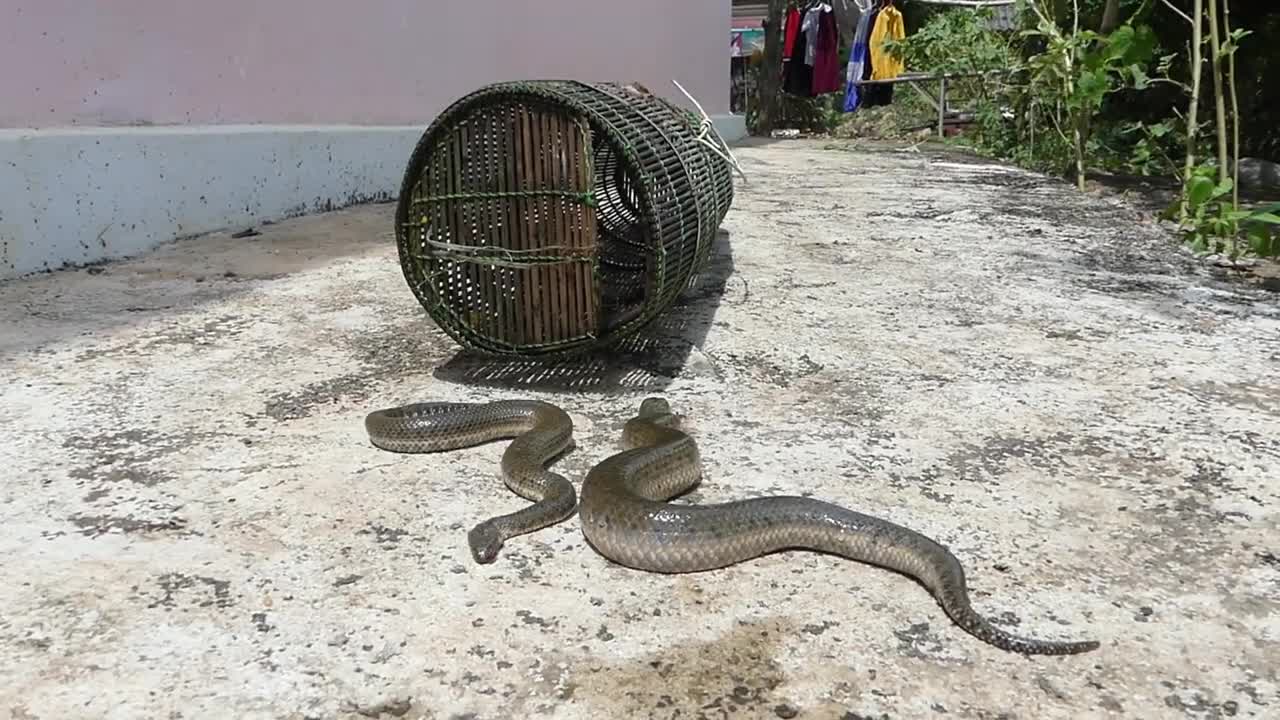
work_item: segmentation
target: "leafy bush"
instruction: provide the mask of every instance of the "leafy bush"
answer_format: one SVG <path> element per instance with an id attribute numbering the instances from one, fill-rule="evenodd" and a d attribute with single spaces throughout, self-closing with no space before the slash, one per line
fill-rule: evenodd
<path id="1" fill-rule="evenodd" d="M 1280 237 L 1276 237 L 1280 227 L 1280 203 L 1257 209 L 1235 209 L 1230 196 L 1233 188 L 1232 180 L 1217 182 L 1217 167 L 1211 163 L 1197 166 L 1184 189 L 1188 210 L 1188 217 L 1185 223 L 1188 240 L 1194 249 L 1216 253 L 1223 253 L 1235 258 L 1247 250 L 1264 257 L 1280 256 Z M 1247 243 L 1242 247 L 1236 240 L 1243 233 Z"/>
<path id="2" fill-rule="evenodd" d="M 1138 121 L 1118 124 L 1115 128 L 1120 144 L 1128 145 L 1128 155 L 1122 163 L 1112 169 L 1125 169 L 1136 174 L 1147 176 L 1153 175 L 1176 176 L 1179 171 L 1179 156 L 1183 151 L 1185 132 L 1174 119 L 1153 123 Z M 1118 150 L 1114 157 L 1123 157 Z"/>
<path id="3" fill-rule="evenodd" d="M 1204 91 L 1198 97 L 1199 117 L 1193 128 L 1174 107 L 1192 92 L 1187 82 L 1192 62 L 1183 48 L 1190 38 L 1189 24 L 1176 14 L 1146 0 L 1123 0 L 1118 27 L 1105 35 L 1087 28 L 1100 27 L 1105 1 L 1018 0 L 1020 30 L 1002 32 L 991 29 L 988 12 L 952 8 L 932 14 L 910 37 L 890 47 L 913 69 L 939 74 L 1005 72 L 981 81 L 952 81 L 951 86 L 973 110 L 975 121 L 962 140 L 981 153 L 1042 171 L 1073 174 L 1082 190 L 1087 171 L 1094 168 L 1145 175 L 1183 176 L 1194 158 L 1218 157 L 1218 164 L 1202 165 L 1183 180 L 1179 219 L 1189 241 L 1198 249 L 1235 255 L 1244 250 L 1266 256 L 1280 255 L 1280 206 L 1249 210 L 1240 208 L 1224 166 L 1230 160 L 1205 130 L 1211 122 L 1213 97 Z M 1241 149 L 1280 147 L 1280 126 L 1259 119 L 1275 116 L 1263 98 L 1280 97 L 1280 87 L 1264 69 L 1280 65 L 1280 44 L 1254 43 L 1236 59 L 1243 38 L 1257 35 L 1256 28 L 1280 29 L 1280 4 L 1266 10 L 1257 5 L 1231 3 L 1231 13 L 1256 29 L 1242 31 L 1240 23 L 1222 34 L 1220 56 L 1241 76 L 1240 118 Z M 1175 50 L 1160 57 L 1161 45 Z"/>
<path id="4" fill-rule="evenodd" d="M 1163 158 L 1159 135 L 1169 127 L 1134 128 L 1126 135 L 1118 123 L 1108 124 L 1099 117 L 1108 97 L 1127 88 L 1145 88 L 1149 81 L 1148 72 L 1157 45 L 1154 33 L 1147 26 L 1122 25 L 1109 35 L 1064 30 L 1052 17 L 1051 8 L 1040 0 L 1021 6 L 1020 31 L 992 30 L 990 10 L 953 9 L 935 14 L 917 31 L 892 47 L 912 68 L 933 73 L 989 73 L 984 79 L 953 81 L 953 85 L 974 109 L 975 122 L 968 141 L 980 152 L 1040 170 L 1064 173 L 1073 167 L 1079 180 L 1090 166 L 1154 169 Z"/>
<path id="5" fill-rule="evenodd" d="M 937 73 L 982 73 L 1015 67 L 1020 62 L 1020 57 L 1009 36 L 990 29 L 993 12 L 986 8 L 975 11 L 958 10 L 934 14 L 921 28 L 900 41 L 887 43 L 886 48 L 904 59 L 909 68 Z"/>

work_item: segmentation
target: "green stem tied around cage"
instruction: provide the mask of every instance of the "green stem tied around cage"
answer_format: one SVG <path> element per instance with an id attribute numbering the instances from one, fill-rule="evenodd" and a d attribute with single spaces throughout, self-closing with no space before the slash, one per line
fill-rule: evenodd
<path id="1" fill-rule="evenodd" d="M 599 206 L 594 193 L 578 191 L 554 189 L 540 189 L 536 190 L 502 191 L 459 193 L 453 193 L 437 195 L 420 195 L 414 198 L 414 203 L 431 204 L 442 202 L 457 201 L 496 200 L 502 199 L 547 197 L 560 197 L 578 201 L 585 206 L 594 208 Z"/>
<path id="2" fill-rule="evenodd" d="M 418 259 L 448 260 L 517 268 L 538 264 L 552 264 L 578 262 L 591 262 L 593 258 L 593 248 L 579 248 L 557 245 L 545 246 L 534 249 L 515 249 L 490 246 L 475 246 L 428 240 L 423 243 L 433 250 L 427 254 L 414 254 Z"/>

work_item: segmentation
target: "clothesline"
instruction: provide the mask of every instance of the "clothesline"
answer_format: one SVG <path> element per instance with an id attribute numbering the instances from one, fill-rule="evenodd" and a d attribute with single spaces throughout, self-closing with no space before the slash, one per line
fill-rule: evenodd
<path id="1" fill-rule="evenodd" d="M 857 81 L 892 78 L 904 71 L 903 61 L 885 51 L 885 40 L 901 41 L 905 35 L 903 17 L 891 0 L 853 0 L 861 11 L 852 47 L 846 62 L 841 64 L 839 31 L 831 3 L 823 2 L 792 2 L 784 17 L 781 78 L 783 91 L 795 96 L 812 97 L 843 92 L 842 109 L 847 113 L 863 107 L 891 104 L 893 92 L 892 84 L 862 90 Z"/>
<path id="2" fill-rule="evenodd" d="M 979 8 L 1007 6 L 1016 4 L 1019 0 L 911 0 L 923 4 L 958 6 Z M 875 0 L 851 0 L 863 12 L 869 11 Z M 845 8 L 849 7 L 847 2 L 843 2 Z"/>
<path id="3" fill-rule="evenodd" d="M 1007 70 L 994 70 L 978 72 L 955 72 L 941 73 L 909 72 L 903 73 L 893 78 L 883 79 L 874 79 L 853 81 L 858 85 L 869 85 L 928 80 L 934 80 L 992 76 L 997 75 L 1012 75 L 1015 71 Z"/>
<path id="4" fill-rule="evenodd" d="M 846 64 L 841 68 L 838 57 L 838 35 L 829 2 L 793 1 L 783 19 L 782 90 L 791 95 L 814 97 L 844 90 L 841 108 L 845 113 L 864 108 L 891 104 L 896 85 L 905 83 L 928 100 L 937 111 L 937 132 L 944 136 L 948 117 L 958 117 L 947 107 L 948 83 L 951 79 L 993 77 L 1011 74 L 1011 71 L 925 73 L 907 72 L 903 59 L 887 50 L 886 41 L 901 42 L 906 34 L 902 12 L 896 8 L 894 0 L 851 0 L 862 11 L 858 19 Z M 909 0 L 926 4 L 965 6 L 971 8 L 1010 6 L 1017 0 Z M 937 83 L 937 94 L 932 96 L 926 87 L 930 83 Z M 837 77 L 844 74 L 843 82 Z"/>
<path id="5" fill-rule="evenodd" d="M 923 4 L 946 5 L 978 8 L 1007 6 L 1016 4 L 1018 0 L 913 0 Z"/>
<path id="6" fill-rule="evenodd" d="M 921 90 L 914 81 L 940 81 L 940 95 L 945 106 L 945 84 L 948 79 L 981 75 L 974 73 L 948 73 L 936 75 L 906 73 L 903 61 L 885 50 L 885 40 L 901 41 L 906 35 L 902 15 L 891 0 L 853 0 L 861 12 L 841 82 L 837 47 L 839 42 L 831 5 L 825 2 L 793 3 L 784 18 L 784 35 L 782 85 L 784 91 L 797 96 L 813 97 L 844 90 L 843 110 L 848 113 L 863 107 L 891 104 L 894 86 L 900 82 L 910 82 L 915 89 Z M 974 8 L 1012 5 L 1016 0 L 910 0 L 930 4 L 965 6 Z"/>
<path id="7" fill-rule="evenodd" d="M 794 4 L 789 8 L 784 19 L 782 87 L 788 94 L 804 97 L 814 97 L 839 91 L 841 87 L 839 51 L 839 33 L 832 6 L 827 3 L 803 4 L 803 9 Z"/>

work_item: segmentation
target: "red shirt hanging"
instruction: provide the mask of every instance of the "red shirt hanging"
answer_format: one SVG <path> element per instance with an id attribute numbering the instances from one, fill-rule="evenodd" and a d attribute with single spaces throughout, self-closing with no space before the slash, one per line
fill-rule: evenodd
<path id="1" fill-rule="evenodd" d="M 791 7 L 788 12 L 785 19 L 784 30 L 785 31 L 784 40 L 783 58 L 788 59 L 792 58 L 797 34 L 799 30 L 801 22 L 801 17 L 796 7 Z"/>
<path id="2" fill-rule="evenodd" d="M 843 88 L 840 75 L 839 50 L 839 35 L 834 13 L 825 6 L 819 17 L 816 49 L 813 67 L 812 92 L 816 95 L 841 91 Z"/>

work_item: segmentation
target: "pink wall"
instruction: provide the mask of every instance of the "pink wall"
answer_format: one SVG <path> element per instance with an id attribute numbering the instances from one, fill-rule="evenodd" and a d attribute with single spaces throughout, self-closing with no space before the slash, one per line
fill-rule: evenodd
<path id="1" fill-rule="evenodd" d="M 670 81 L 677 78 L 711 114 L 727 113 L 729 0 L 342 0 L 0 0 L 0 127 L 190 123 L 425 124 L 451 100 L 489 81 L 538 77 L 638 81 L 670 97 L 679 96 Z"/>

